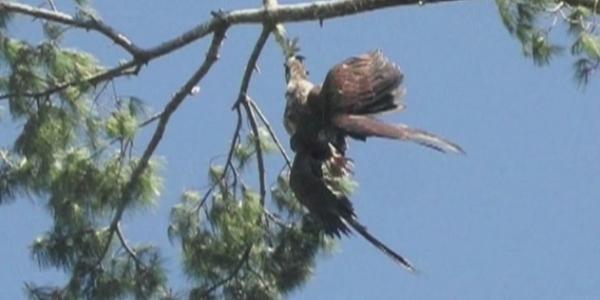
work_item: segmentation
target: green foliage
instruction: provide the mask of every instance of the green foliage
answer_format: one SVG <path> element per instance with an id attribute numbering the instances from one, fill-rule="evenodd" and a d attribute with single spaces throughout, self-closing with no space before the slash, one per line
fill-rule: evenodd
<path id="1" fill-rule="evenodd" d="M 27 294 L 33 299 L 109 299 L 131 297 L 146 299 L 165 293 L 166 278 L 158 249 L 150 246 L 132 246 L 117 242 L 117 225 L 110 222 L 116 210 L 126 204 L 129 209 L 152 205 L 160 194 L 161 184 L 158 161 L 152 160 L 136 180 L 130 183 L 133 172 L 140 160 L 131 151 L 138 129 L 139 120 L 146 115 L 142 100 L 133 97 L 125 98 L 114 95 L 107 97 L 102 93 L 105 89 L 97 89 L 84 80 L 103 70 L 92 55 L 77 50 L 61 48 L 60 43 L 61 27 L 44 22 L 43 27 L 47 40 L 35 46 L 24 41 L 0 35 L 0 64 L 3 68 L 0 78 L 0 91 L 8 101 L 8 112 L 16 124 L 22 125 L 10 149 L 0 149 L 0 205 L 20 196 L 30 196 L 43 201 L 53 221 L 51 228 L 35 240 L 31 247 L 31 255 L 41 268 L 56 268 L 64 271 L 71 277 L 64 287 L 26 285 Z M 105 98 L 118 100 L 100 105 Z M 0 15 L 0 23 L 6 20 L 7 15 Z M 129 198 L 124 198 L 126 188 L 128 193 Z"/>
<path id="2" fill-rule="evenodd" d="M 109 117 L 106 123 L 106 129 L 108 137 L 116 139 L 128 140 L 132 140 L 136 133 L 138 126 L 136 118 L 133 116 L 129 110 L 119 110 Z"/>
<path id="3" fill-rule="evenodd" d="M 496 0 L 502 21 L 510 33 L 516 37 L 521 43 L 524 55 L 532 58 L 536 65 L 545 65 L 549 63 L 552 57 L 561 52 L 561 48 L 551 42 L 550 33 L 559 24 L 565 24 L 567 31 L 574 39 L 570 47 L 571 53 L 575 58 L 574 68 L 576 80 L 583 85 L 587 84 L 592 73 L 597 70 L 600 65 L 600 39 L 595 29 L 598 21 L 598 15 L 593 12 L 592 7 L 587 7 L 588 3 L 582 3 L 572 6 L 567 3 L 553 0 Z"/>
<path id="4" fill-rule="evenodd" d="M 195 284 L 189 295 L 190 299 L 279 299 L 307 281 L 310 276 L 318 254 L 331 248 L 331 240 L 325 238 L 318 227 L 305 218 L 305 211 L 293 196 L 286 175 L 281 174 L 272 190 L 271 198 L 280 212 L 285 212 L 286 218 L 268 211 L 269 205 L 265 205 L 261 195 L 245 184 L 239 174 L 234 168 L 240 168 L 254 158 L 253 154 L 241 155 L 239 149 L 250 148 L 255 138 L 251 135 L 234 148 L 233 162 L 224 166 L 215 164 L 209 168 L 208 177 L 211 185 L 204 195 L 196 191 L 188 191 L 183 194 L 181 203 L 174 206 L 171 211 L 171 224 L 168 231 L 171 242 L 180 242 L 183 258 L 183 266 L 187 275 Z M 261 145 L 264 145 L 262 139 L 270 137 L 259 134 Z"/>
<path id="5" fill-rule="evenodd" d="M 553 0 L 526 0 L 522 1 L 516 0 L 496 0 L 502 20 L 509 32 L 517 37 L 521 43 L 524 55 L 532 58 L 537 65 L 545 65 L 549 63 L 552 56 L 560 52 L 560 47 L 552 44 L 549 39 L 548 35 L 551 29 L 550 27 L 544 28 L 545 24 L 540 23 L 540 16 L 548 11 L 555 3 Z"/>
<path id="6" fill-rule="evenodd" d="M 272 198 L 276 206 L 280 212 L 288 213 L 288 217 L 294 217 L 303 215 L 306 211 L 304 207 L 299 203 L 295 197 L 293 192 L 289 184 L 289 177 L 285 174 L 281 174 L 277 179 L 276 184 L 271 188 L 271 192 Z"/>
<path id="7" fill-rule="evenodd" d="M 2 33 L 6 27 L 8 23 L 12 18 L 12 14 L 9 13 L 5 11 L 1 11 L 0 14 L 0 33 Z"/>
<path id="8" fill-rule="evenodd" d="M 243 143 L 236 143 L 234 150 L 234 155 L 240 169 L 244 169 L 249 161 L 253 157 L 256 152 L 256 137 L 252 134 L 248 134 Z M 259 144 L 262 150 L 265 154 L 272 153 L 278 149 L 275 142 L 268 131 L 265 127 L 258 127 Z"/>

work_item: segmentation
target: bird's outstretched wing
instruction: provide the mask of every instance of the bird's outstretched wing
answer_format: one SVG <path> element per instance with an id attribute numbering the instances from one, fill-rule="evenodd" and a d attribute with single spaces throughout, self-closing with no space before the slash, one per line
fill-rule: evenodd
<path id="1" fill-rule="evenodd" d="M 401 86 L 403 79 L 403 75 L 397 66 L 389 61 L 379 49 L 364 54 L 350 58 L 336 65 L 328 72 L 321 91 L 322 99 L 327 99 L 327 105 L 332 113 L 340 112 L 350 114 L 374 114 L 403 108 L 402 97 L 405 89 Z"/>
<path id="2" fill-rule="evenodd" d="M 333 118 L 333 122 L 337 128 L 343 130 L 352 137 L 357 139 L 364 140 L 368 137 L 381 137 L 394 139 L 411 141 L 430 148 L 446 153 L 450 153 L 465 154 L 464 150 L 458 145 L 448 140 L 423 130 L 409 127 L 403 124 L 387 124 L 369 116 L 345 115 L 339 115 Z"/>

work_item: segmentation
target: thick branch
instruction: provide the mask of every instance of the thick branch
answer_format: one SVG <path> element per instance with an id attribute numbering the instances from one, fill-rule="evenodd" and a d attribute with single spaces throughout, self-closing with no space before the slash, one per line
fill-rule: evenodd
<path id="1" fill-rule="evenodd" d="M 428 1 L 410 0 L 341 0 L 339 1 L 320 1 L 297 4 L 283 5 L 246 9 L 235 10 L 228 12 L 219 12 L 213 13 L 214 17 L 190 30 L 147 51 L 147 54 L 153 57 L 163 55 L 186 45 L 211 33 L 219 23 L 224 22 L 230 25 L 245 23 L 263 24 L 268 22 L 272 25 L 278 23 L 310 21 L 321 21 L 327 19 L 360 13 L 395 6 L 399 6 L 443 2 L 460 1 L 458 0 L 432 0 Z"/>
<path id="2" fill-rule="evenodd" d="M 262 8 L 239 10 L 226 14 L 223 18 L 232 24 L 243 23 L 261 23 L 265 21 L 269 21 L 275 23 L 283 23 L 309 21 L 329 19 L 339 17 L 361 13 L 374 10 L 396 6 L 415 5 L 444 2 L 453 2 L 459 0 L 431 0 L 427 1 L 417 0 L 341 0 L 337 1 L 318 1 L 307 3 L 284 5 L 280 5 L 275 8 L 269 9 L 268 15 L 265 14 L 265 10 Z"/>
<path id="3" fill-rule="evenodd" d="M 82 82 L 88 82 L 93 85 L 102 81 L 137 72 L 143 64 L 183 47 L 213 32 L 225 24 L 230 25 L 246 23 L 267 24 L 271 27 L 277 24 L 276 37 L 281 38 L 283 29 L 280 23 L 322 20 L 396 6 L 413 5 L 427 3 L 449 2 L 457 0 L 340 0 L 338 1 L 320 1 L 288 5 L 270 5 L 266 8 L 241 9 L 228 12 L 214 12 L 211 19 L 182 34 L 155 47 L 148 49 L 140 49 L 125 37 L 99 20 L 93 18 L 86 20 L 80 20 L 64 13 L 29 6 L 13 2 L 0 2 L 0 11 L 6 11 L 19 13 L 99 32 L 103 34 L 124 48 L 134 56 L 131 61 L 105 72 L 86 78 L 60 84 L 41 92 L 20 94 L 24 96 L 39 97 L 46 96 Z M 1 95 L 0 100 L 8 98 L 13 95 Z M 127 72 L 134 66 L 136 72 Z M 579 0 L 588 2 L 595 0 Z"/>

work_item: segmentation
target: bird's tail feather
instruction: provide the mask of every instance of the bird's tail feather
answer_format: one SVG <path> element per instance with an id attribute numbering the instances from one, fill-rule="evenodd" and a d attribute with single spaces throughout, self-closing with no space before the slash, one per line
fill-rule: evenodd
<path id="1" fill-rule="evenodd" d="M 385 254 L 392 258 L 396 262 L 398 263 L 411 272 L 416 272 L 416 270 L 412 264 L 406 259 L 387 246 L 372 235 L 367 231 L 366 227 L 361 224 L 354 218 L 343 218 L 352 228 L 373 245 Z"/>
<path id="2" fill-rule="evenodd" d="M 334 118 L 334 124 L 339 128 L 345 131 L 352 137 L 360 139 L 365 139 L 372 136 L 411 141 L 436 150 L 447 153 L 452 153 L 465 154 L 464 150 L 458 145 L 445 139 L 423 130 L 409 127 L 403 124 L 388 124 L 380 121 L 372 117 L 356 115 L 341 115 Z"/>

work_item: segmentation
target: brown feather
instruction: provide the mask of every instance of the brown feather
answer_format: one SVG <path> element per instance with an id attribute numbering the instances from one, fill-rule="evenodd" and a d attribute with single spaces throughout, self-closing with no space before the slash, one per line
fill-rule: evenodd
<path id="1" fill-rule="evenodd" d="M 403 92 L 401 85 L 403 80 L 403 75 L 397 66 L 389 61 L 379 49 L 354 57 L 350 58 L 335 66 L 328 72 L 321 92 L 331 113 L 342 112 L 356 114 L 374 114 L 403 107 L 401 99 Z"/>
<path id="2" fill-rule="evenodd" d="M 338 237 L 351 234 L 351 228 L 359 234 L 378 249 L 411 272 L 416 270 L 409 261 L 386 245 L 368 232 L 365 226 L 358 222 L 352 204 L 348 198 L 342 195 L 337 195 L 330 190 L 325 181 L 321 169 L 322 162 L 303 152 L 297 152 L 292 167 L 290 177 L 290 186 L 294 192 L 298 200 L 310 211 L 311 215 L 315 219 L 321 224 L 325 234 Z"/>
<path id="3" fill-rule="evenodd" d="M 379 137 L 411 141 L 436 150 L 447 153 L 455 153 L 464 154 L 465 152 L 460 146 L 445 139 L 420 129 L 411 128 L 403 124 L 387 124 L 369 116 L 345 115 L 339 115 L 333 118 L 333 123 L 340 129 L 344 131 L 353 138 L 363 140 L 369 137 Z"/>

